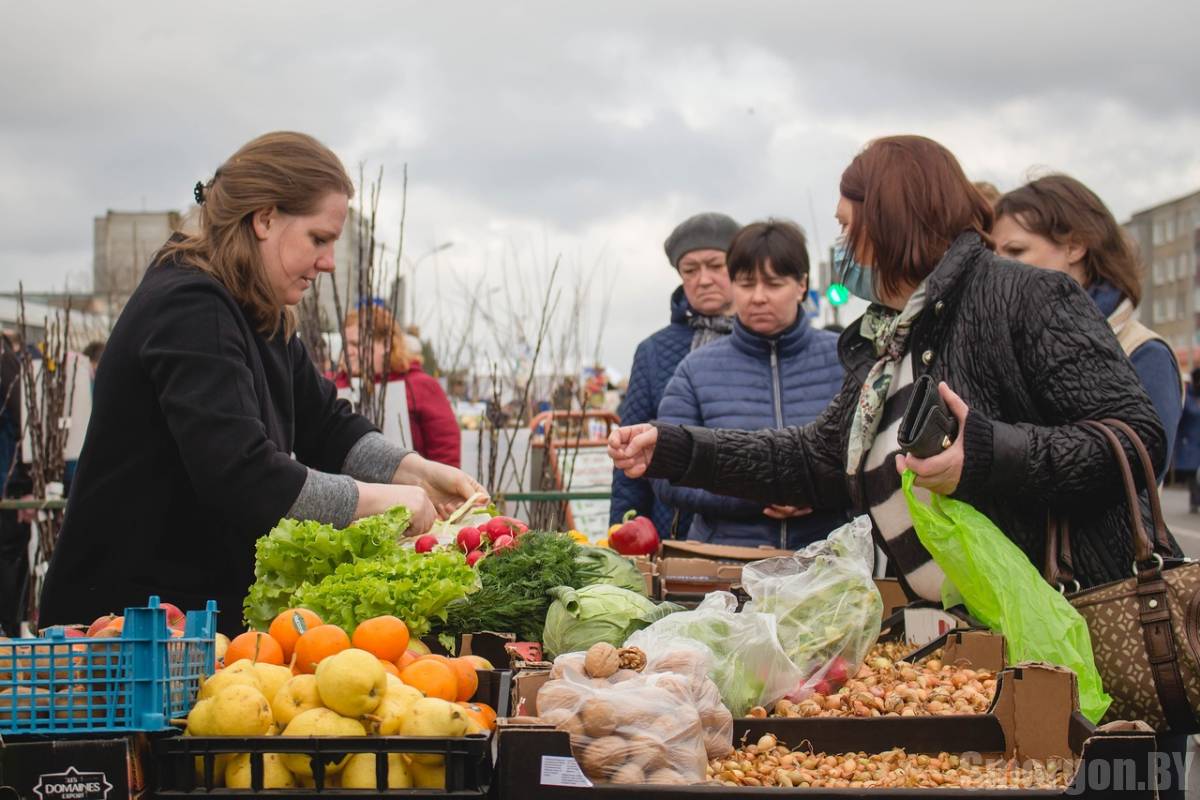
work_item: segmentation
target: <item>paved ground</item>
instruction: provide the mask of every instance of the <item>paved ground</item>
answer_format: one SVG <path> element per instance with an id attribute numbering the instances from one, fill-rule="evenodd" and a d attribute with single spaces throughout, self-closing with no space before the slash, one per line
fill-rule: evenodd
<path id="1" fill-rule="evenodd" d="M 1188 492 L 1185 487 L 1163 489 L 1162 498 L 1164 516 L 1168 527 L 1175 536 L 1186 555 L 1192 558 L 1200 559 L 1200 514 L 1190 514 L 1188 506 Z"/>

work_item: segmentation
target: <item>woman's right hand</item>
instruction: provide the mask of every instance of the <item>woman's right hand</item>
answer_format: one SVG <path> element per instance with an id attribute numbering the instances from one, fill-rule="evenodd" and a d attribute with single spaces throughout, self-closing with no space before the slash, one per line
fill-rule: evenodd
<path id="1" fill-rule="evenodd" d="M 358 482 L 359 500 L 354 519 L 382 513 L 398 505 L 404 505 L 411 513 L 410 534 L 420 535 L 428 532 L 437 518 L 437 512 L 426 491 L 419 486 L 407 485 L 379 484 Z"/>
<path id="2" fill-rule="evenodd" d="M 657 441 L 657 428 L 649 424 L 638 424 L 618 428 L 611 432 L 608 441 L 608 452 L 616 467 L 623 470 L 627 477 L 634 479 L 643 477 L 652 459 Z"/>

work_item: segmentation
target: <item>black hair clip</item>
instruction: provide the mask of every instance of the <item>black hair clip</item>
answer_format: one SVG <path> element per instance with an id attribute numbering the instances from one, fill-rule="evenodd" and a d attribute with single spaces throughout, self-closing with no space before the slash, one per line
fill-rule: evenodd
<path id="1" fill-rule="evenodd" d="M 194 187 L 194 197 L 197 204 L 200 205 L 204 203 L 205 198 L 204 195 L 206 190 L 202 181 L 197 181 Z"/>

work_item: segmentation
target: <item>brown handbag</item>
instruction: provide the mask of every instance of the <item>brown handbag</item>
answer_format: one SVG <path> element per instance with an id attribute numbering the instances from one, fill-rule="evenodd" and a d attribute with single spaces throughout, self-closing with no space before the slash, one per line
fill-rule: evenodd
<path id="1" fill-rule="evenodd" d="M 1185 735 L 1200 732 L 1197 711 L 1200 701 L 1200 563 L 1175 558 L 1163 517 L 1156 479 L 1146 448 L 1132 428 L 1119 420 L 1109 419 L 1080 423 L 1100 432 L 1109 443 L 1121 472 L 1131 521 L 1135 558 L 1130 578 L 1081 590 L 1073 574 L 1069 531 L 1066 521 L 1051 517 L 1047 532 L 1045 578 L 1063 591 L 1073 583 L 1075 590 L 1066 597 L 1087 621 L 1096 664 L 1105 688 L 1113 701 L 1104 719 L 1143 720 L 1159 731 Z M 1141 460 L 1154 527 L 1154 540 L 1148 536 L 1141 517 L 1138 493 L 1129 460 L 1114 429 L 1127 436 Z"/>

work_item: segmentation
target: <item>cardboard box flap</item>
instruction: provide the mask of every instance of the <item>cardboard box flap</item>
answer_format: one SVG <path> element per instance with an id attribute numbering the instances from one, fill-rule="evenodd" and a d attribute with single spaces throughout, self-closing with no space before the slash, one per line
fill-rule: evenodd
<path id="1" fill-rule="evenodd" d="M 986 631 L 953 631 L 947 634 L 943 648 L 943 662 L 947 664 L 967 666 L 971 668 L 998 672 L 1005 667 L 1006 646 L 1004 636 Z"/>
<path id="2" fill-rule="evenodd" d="M 661 545 L 661 557 L 666 558 L 680 556 L 732 561 L 749 562 L 775 557 L 791 557 L 794 551 L 763 547 L 756 548 L 709 544 L 698 542 L 675 540 L 664 540 Z"/>
<path id="3" fill-rule="evenodd" d="M 730 582 L 740 581 L 743 568 L 743 564 L 727 564 L 704 559 L 671 557 L 659 563 L 659 576 L 664 580 L 685 582 L 689 579 L 701 579 L 705 583 L 715 580 Z"/>
<path id="4" fill-rule="evenodd" d="M 1004 729 L 1007 746 L 1005 755 L 1009 758 L 1044 760 L 1051 757 L 1071 757 L 1070 722 L 1079 705 L 1076 676 L 1070 669 L 1049 664 L 1025 663 L 1001 673 L 995 702 L 992 711 Z"/>

